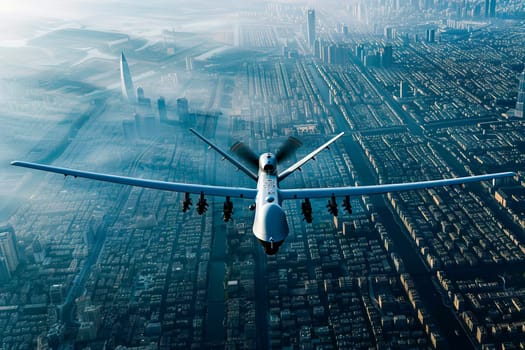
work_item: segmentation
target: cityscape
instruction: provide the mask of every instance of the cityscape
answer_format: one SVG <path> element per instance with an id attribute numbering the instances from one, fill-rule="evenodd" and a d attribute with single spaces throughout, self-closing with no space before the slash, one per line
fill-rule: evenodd
<path id="1" fill-rule="evenodd" d="M 35 0 L 22 0 L 0 5 L 0 217 L 0 350 L 37 349 L 481 349 L 525 349 L 525 3 L 520 0 L 390 0 L 213 2 L 205 0 L 130 4 L 121 0 L 108 2 L 50 1 L 46 9 Z M 337 199 L 336 213 L 326 199 L 311 199 L 311 218 L 300 200 L 283 201 L 291 233 L 275 255 L 267 255 L 252 233 L 253 213 L 251 200 L 206 196 L 206 206 L 199 205 L 199 196 L 158 190 L 107 183 L 13 167 L 10 161 L 21 160 L 124 176 L 192 184 L 255 188 L 254 181 L 189 131 L 193 129 L 227 151 L 239 140 L 258 153 L 275 152 L 290 135 L 303 143 L 283 165 L 285 169 L 343 131 L 343 136 L 281 183 L 284 189 L 375 185 L 430 180 L 515 171 L 515 177 L 430 189 Z"/>

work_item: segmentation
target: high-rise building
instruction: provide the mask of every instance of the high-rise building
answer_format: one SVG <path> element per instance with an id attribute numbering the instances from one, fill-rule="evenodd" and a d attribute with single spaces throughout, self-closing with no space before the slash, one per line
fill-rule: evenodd
<path id="1" fill-rule="evenodd" d="M 121 54 L 120 64 L 121 84 L 122 94 L 124 98 L 128 100 L 131 104 L 135 104 L 137 99 L 136 100 L 135 91 L 131 75 L 127 61 L 123 52 Z"/>
<path id="2" fill-rule="evenodd" d="M 62 284 L 55 284 L 50 286 L 49 297 L 50 295 L 50 300 L 51 304 L 56 305 L 60 305 L 64 302 L 65 298 L 64 287 Z"/>
<path id="3" fill-rule="evenodd" d="M 157 102 L 159 117 L 160 121 L 166 121 L 167 119 L 167 111 L 165 99 L 162 95 L 158 100 Z"/>
<path id="4" fill-rule="evenodd" d="M 393 65 L 393 49 L 391 45 L 386 45 L 385 47 L 380 50 L 380 63 L 382 67 L 389 67 Z"/>
<path id="5" fill-rule="evenodd" d="M 325 63 L 328 63 L 329 55 L 329 43 L 325 42 L 327 43 L 322 43 L 321 50 L 321 54 L 320 52 L 321 58 L 320 56 L 321 60 Z"/>
<path id="6" fill-rule="evenodd" d="M 177 113 L 179 117 L 179 120 L 184 121 L 184 120 L 187 116 L 189 111 L 189 106 L 187 98 L 183 98 L 185 97 L 181 98 L 178 98 L 177 101 Z"/>
<path id="7" fill-rule="evenodd" d="M 145 95 L 144 90 L 140 85 L 137 89 L 137 98 L 140 102 L 140 100 L 145 98 Z"/>
<path id="8" fill-rule="evenodd" d="M 139 113 L 146 114 L 146 113 L 150 113 L 151 109 L 151 99 L 146 97 L 145 96 L 144 90 L 142 87 L 138 87 L 137 90 L 137 102 L 139 106 Z"/>
<path id="9" fill-rule="evenodd" d="M 311 9 L 309 9 L 307 13 L 307 38 L 309 46 L 312 49 L 314 46 L 315 41 L 316 37 L 315 24 L 315 10 Z"/>
<path id="10" fill-rule="evenodd" d="M 496 17 L 496 0 L 490 0 L 489 13 L 489 17 L 492 18 Z"/>
<path id="11" fill-rule="evenodd" d="M 385 39 L 390 40 L 394 39 L 395 33 L 395 29 L 392 27 L 388 26 L 384 28 L 384 35 Z"/>
<path id="12" fill-rule="evenodd" d="M 496 15 L 496 0 L 485 0 L 485 17 L 489 18 L 494 18 Z"/>
<path id="13" fill-rule="evenodd" d="M 333 43 L 329 45 L 328 46 L 328 55 L 327 60 L 329 64 L 336 64 L 337 62 L 337 46 Z"/>
<path id="14" fill-rule="evenodd" d="M 426 34 L 426 41 L 429 43 L 434 43 L 435 41 L 435 29 L 427 29 Z"/>
<path id="15" fill-rule="evenodd" d="M 515 117 L 524 118 L 525 116 L 525 69 L 520 75 L 518 79 L 519 79 L 519 86 L 517 100 L 516 106 L 514 114 Z"/>
<path id="16" fill-rule="evenodd" d="M 321 59 L 322 44 L 322 40 L 319 38 L 318 37 L 315 41 L 313 50 L 314 52 L 314 56 L 317 58 Z"/>
<path id="17" fill-rule="evenodd" d="M 333 64 L 346 64 L 349 54 L 349 49 L 341 45 L 332 43 L 332 44 L 328 45 L 328 63 Z"/>
<path id="18" fill-rule="evenodd" d="M 362 63 L 364 60 L 364 56 L 366 55 L 366 51 L 364 45 L 360 44 L 355 47 L 355 55 Z"/>
<path id="19" fill-rule="evenodd" d="M 14 231 L 11 227 L 0 230 L 0 257 L 4 257 L 6 261 L 8 269 L 11 273 L 15 271 L 19 264 L 19 256 L 17 248 L 16 237 Z"/>

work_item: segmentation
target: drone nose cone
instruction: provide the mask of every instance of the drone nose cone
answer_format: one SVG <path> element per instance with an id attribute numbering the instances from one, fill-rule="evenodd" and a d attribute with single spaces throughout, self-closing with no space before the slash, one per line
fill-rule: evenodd
<path id="1" fill-rule="evenodd" d="M 278 204 L 270 202 L 265 204 L 261 207 L 256 207 L 256 214 L 254 222 L 253 231 L 256 237 L 260 240 L 266 242 L 281 242 L 286 238 L 289 232 L 289 229 L 284 211 Z"/>

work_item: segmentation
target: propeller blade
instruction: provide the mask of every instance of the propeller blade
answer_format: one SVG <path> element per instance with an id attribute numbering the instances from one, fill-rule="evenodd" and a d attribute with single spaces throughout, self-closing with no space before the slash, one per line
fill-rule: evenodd
<path id="1" fill-rule="evenodd" d="M 278 162 L 285 160 L 291 156 L 296 150 L 302 146 L 302 142 L 298 139 L 292 136 L 290 136 L 280 147 L 277 151 L 276 156 Z"/>
<path id="2" fill-rule="evenodd" d="M 256 168 L 258 168 L 259 160 L 257 155 L 243 142 L 238 141 L 231 146 L 230 151 L 235 154 L 240 158 L 244 160 L 249 164 L 255 167 Z"/>

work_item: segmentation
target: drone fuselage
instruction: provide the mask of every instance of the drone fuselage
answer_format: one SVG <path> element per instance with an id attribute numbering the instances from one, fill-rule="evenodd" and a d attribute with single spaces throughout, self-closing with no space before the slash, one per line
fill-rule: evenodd
<path id="1" fill-rule="evenodd" d="M 257 193 L 255 205 L 255 217 L 253 227 L 253 232 L 259 242 L 264 248 L 266 254 L 271 255 L 276 254 L 280 246 L 284 241 L 289 233 L 289 229 L 285 213 L 281 206 L 282 202 L 279 192 L 279 184 L 277 172 L 277 160 L 275 155 L 271 153 L 264 153 L 259 158 L 259 166 L 257 188 Z"/>

